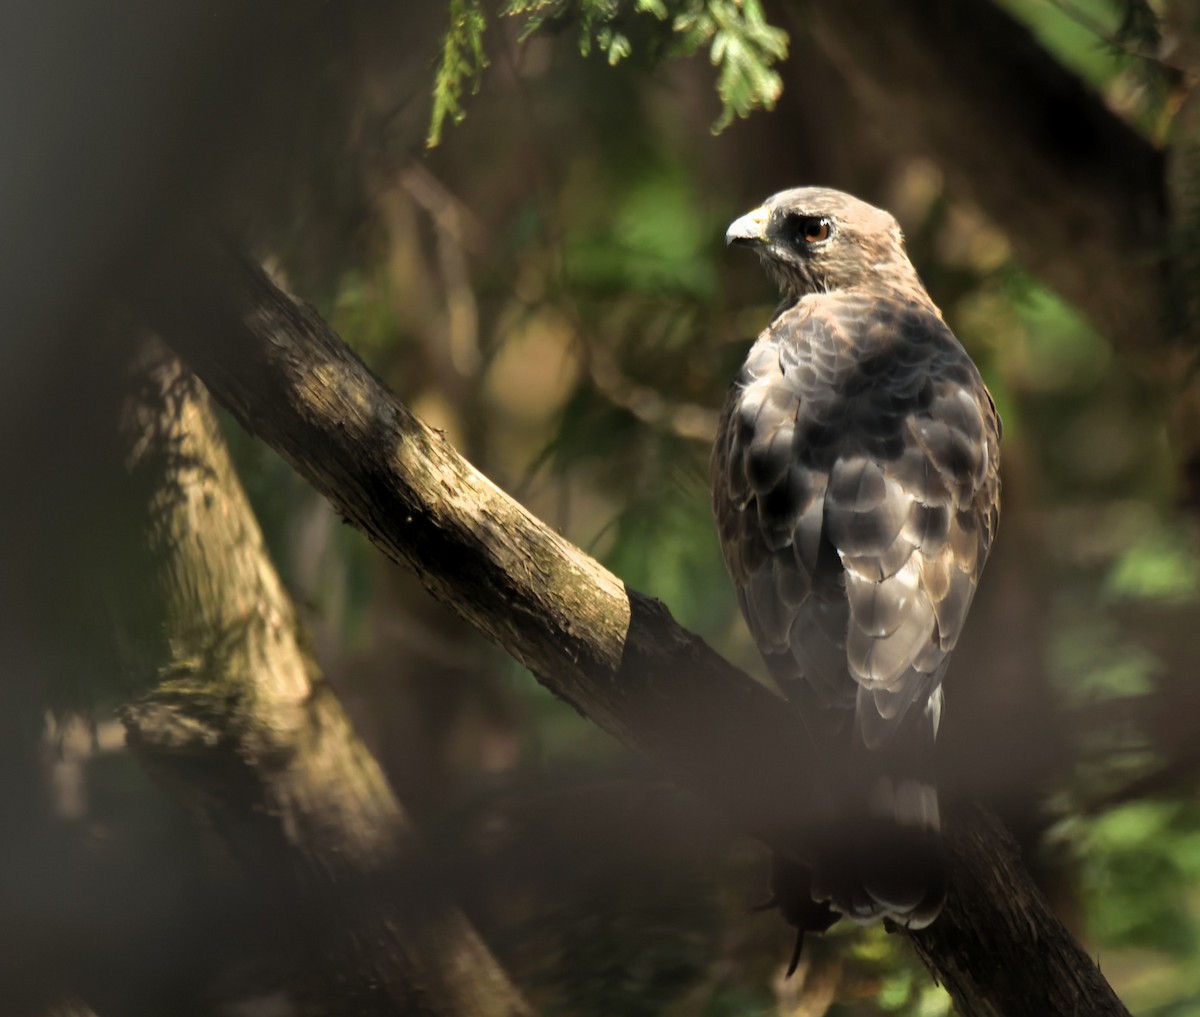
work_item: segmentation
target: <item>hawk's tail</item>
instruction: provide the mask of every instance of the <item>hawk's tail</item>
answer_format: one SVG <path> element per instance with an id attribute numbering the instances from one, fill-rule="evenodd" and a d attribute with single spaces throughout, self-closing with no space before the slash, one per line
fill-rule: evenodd
<path id="1" fill-rule="evenodd" d="M 813 877 L 813 897 L 827 901 L 841 913 L 858 922 L 885 917 L 911 928 L 923 928 L 936 918 L 945 900 L 946 877 L 934 764 L 935 714 L 929 710 L 910 709 L 886 739 L 869 748 L 857 730 L 847 763 L 846 784 L 840 789 L 841 815 L 821 844 Z"/>

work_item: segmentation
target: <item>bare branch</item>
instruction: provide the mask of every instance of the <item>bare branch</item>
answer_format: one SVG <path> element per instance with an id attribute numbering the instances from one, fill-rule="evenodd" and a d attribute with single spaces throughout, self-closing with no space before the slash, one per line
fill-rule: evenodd
<path id="1" fill-rule="evenodd" d="M 715 438 L 719 416 L 715 410 L 686 401 L 672 401 L 656 388 L 636 382 L 624 374 L 612 353 L 598 344 L 589 344 L 585 350 L 585 359 L 592 381 L 609 402 L 627 411 L 646 424 L 685 439 L 710 444 Z"/>

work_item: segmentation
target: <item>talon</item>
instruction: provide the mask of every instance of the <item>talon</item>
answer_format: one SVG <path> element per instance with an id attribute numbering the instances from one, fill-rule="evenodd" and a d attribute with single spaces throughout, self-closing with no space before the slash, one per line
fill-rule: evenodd
<path id="1" fill-rule="evenodd" d="M 804 929 L 798 929 L 794 947 L 790 962 L 785 975 L 785 979 L 790 979 L 797 969 L 801 956 L 805 933 Z"/>

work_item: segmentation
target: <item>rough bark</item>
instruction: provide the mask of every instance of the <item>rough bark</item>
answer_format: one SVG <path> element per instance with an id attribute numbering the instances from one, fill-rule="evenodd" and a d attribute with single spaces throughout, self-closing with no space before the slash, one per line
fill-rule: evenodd
<path id="1" fill-rule="evenodd" d="M 1042 894 L 1031 884 L 1011 835 L 993 815 L 977 804 L 962 802 L 954 806 L 944 829 L 952 862 L 951 891 L 944 911 L 930 927 L 908 936 L 918 954 L 951 995 L 963 1017 L 1026 1017 L 1030 1015 L 1125 1015 L 1129 1014 L 1096 966 L 1053 913 Z"/>
<path id="2" fill-rule="evenodd" d="M 268 908 L 277 912 L 302 955 L 301 990 L 307 1002 L 330 1014 L 447 1017 L 515 1017 L 529 1011 L 464 916 L 453 907 L 377 764 L 352 731 L 341 707 L 301 645 L 294 610 L 266 554 L 255 518 L 237 481 L 206 392 L 171 352 L 153 343 L 138 368 L 136 393 L 127 401 L 122 428 L 129 446 L 128 471 L 144 502 L 146 531 L 155 569 L 152 592 L 164 642 L 144 693 L 122 710 L 132 748 L 160 781 L 225 840 L 260 885 Z"/>
<path id="3" fill-rule="evenodd" d="M 531 669 L 544 685 L 777 850 L 795 853 L 796 838 L 822 817 L 822 789 L 809 778 L 810 751 L 794 715 L 773 695 L 674 622 L 664 606 L 633 591 L 506 496 L 393 397 L 314 311 L 281 293 L 258 267 L 227 248 L 209 244 L 193 251 L 184 270 L 173 271 L 169 259 L 132 289 L 134 302 L 243 425 L 273 446 L 387 555 L 414 568 L 429 590 Z M 935 976 L 948 985 L 962 1014 L 1126 1014 L 1093 962 L 1048 909 L 993 820 L 973 805 L 947 809 L 951 904 L 931 929 L 909 935 Z"/>

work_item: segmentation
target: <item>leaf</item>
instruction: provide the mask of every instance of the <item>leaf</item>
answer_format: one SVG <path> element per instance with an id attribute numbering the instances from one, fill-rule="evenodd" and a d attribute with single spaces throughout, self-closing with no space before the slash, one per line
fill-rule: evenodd
<path id="1" fill-rule="evenodd" d="M 461 122 L 466 113 L 461 105 L 465 89 L 469 87 L 472 95 L 477 93 L 487 60 L 483 48 L 483 37 L 486 21 L 480 0 L 450 0 L 449 13 L 449 25 L 444 39 L 442 57 L 435 79 L 430 127 L 426 146 L 433 148 L 439 143 L 447 119 L 456 124 Z"/>
<path id="2" fill-rule="evenodd" d="M 608 54 L 608 61 L 610 65 L 615 65 L 622 59 L 630 55 L 631 51 L 631 44 L 625 35 L 615 31 L 607 33 L 604 45 Z"/>
<path id="3" fill-rule="evenodd" d="M 1145 47 L 1156 47 L 1161 41 L 1161 33 L 1158 16 L 1146 0 L 1123 0 L 1123 15 L 1121 24 L 1116 36 L 1119 41 Z"/>
<path id="4" fill-rule="evenodd" d="M 782 79 L 772 67 L 787 56 L 788 33 L 767 24 L 759 0 L 695 0 L 682 12 L 677 14 L 673 27 L 680 40 L 680 50 L 685 53 L 695 52 L 708 44 L 712 64 L 719 68 L 718 93 L 722 102 L 722 112 L 712 129 L 717 134 L 730 125 L 735 118 L 744 118 L 757 108 L 772 109 L 782 91 Z"/>
<path id="5" fill-rule="evenodd" d="M 669 55 L 689 56 L 708 48 L 711 62 L 719 69 L 717 87 L 723 110 L 714 127 L 714 134 L 758 108 L 772 109 L 782 90 L 782 81 L 773 66 L 787 55 L 788 35 L 767 23 L 759 0 L 632 0 L 632 14 L 649 15 L 659 22 L 669 22 L 674 43 Z M 594 47 L 604 53 L 611 66 L 632 55 L 633 47 L 629 33 L 625 29 L 630 0 L 577 0 L 573 14 L 578 23 L 580 52 L 587 57 Z M 564 21 L 571 6 L 564 0 L 509 0 L 502 10 L 503 15 L 528 18 L 519 35 L 522 40 L 543 27 L 549 20 Z"/>
<path id="6" fill-rule="evenodd" d="M 636 5 L 637 11 L 651 14 L 661 21 L 665 21 L 669 15 L 666 3 L 661 0 L 637 0 Z"/>
<path id="7" fill-rule="evenodd" d="M 1114 565 L 1105 582 L 1104 593 L 1115 600 L 1155 600 L 1177 603 L 1194 602 L 1197 592 L 1197 561 L 1186 532 L 1174 532 L 1162 527 L 1141 534 L 1126 549 Z"/>

